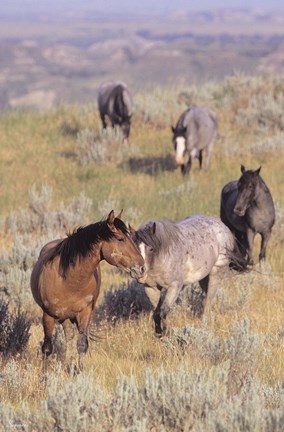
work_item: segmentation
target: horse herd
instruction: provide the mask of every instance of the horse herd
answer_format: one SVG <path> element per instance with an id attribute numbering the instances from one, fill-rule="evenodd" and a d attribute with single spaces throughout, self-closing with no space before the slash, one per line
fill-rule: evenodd
<path id="1" fill-rule="evenodd" d="M 62 323 L 67 341 L 68 341 L 68 322 L 76 323 L 79 334 L 77 344 L 79 359 L 79 369 L 83 369 L 85 356 L 88 349 L 88 334 L 101 282 L 100 261 L 105 260 L 110 264 L 124 270 L 145 287 L 145 291 L 154 309 L 153 316 L 156 336 L 162 337 L 166 332 L 166 317 L 183 287 L 191 283 L 198 282 L 204 294 L 203 312 L 209 310 L 225 269 L 230 266 L 239 271 L 246 271 L 253 262 L 253 239 L 258 232 L 261 236 L 261 250 L 259 256 L 260 262 L 265 258 L 266 248 L 275 219 L 275 211 L 272 197 L 268 188 L 260 175 L 260 167 L 256 170 L 247 170 L 241 165 L 241 178 L 230 182 L 223 187 L 221 194 L 220 219 L 211 216 L 199 215 L 192 215 L 178 222 L 166 220 L 151 220 L 143 224 L 136 230 L 125 225 L 121 218 L 121 212 L 117 217 L 112 210 L 106 219 L 84 227 L 80 227 L 63 239 L 52 240 L 43 247 L 31 275 L 31 289 L 35 300 L 43 312 L 44 341 L 42 347 L 44 366 L 53 349 L 53 335 L 56 322 Z M 197 156 L 202 167 L 202 150 L 207 149 L 206 169 L 209 165 L 217 128 L 217 114 L 209 108 L 193 106 L 182 113 L 176 125 L 172 130 L 177 163 L 181 166 L 181 171 L 184 175 L 189 172 L 193 158 Z M 113 128 L 116 124 L 121 127 L 125 141 L 129 138 L 132 114 L 132 98 L 126 84 L 119 82 L 110 82 L 102 85 L 98 92 L 98 105 L 103 127 L 107 126 L 105 116 L 109 117 Z"/>

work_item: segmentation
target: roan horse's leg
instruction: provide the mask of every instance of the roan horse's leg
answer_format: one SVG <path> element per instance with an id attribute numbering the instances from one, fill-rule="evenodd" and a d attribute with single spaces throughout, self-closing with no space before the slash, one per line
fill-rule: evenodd
<path id="1" fill-rule="evenodd" d="M 162 290 L 161 295 L 158 305 L 154 312 L 153 316 L 155 324 L 155 330 L 156 336 L 160 337 L 166 334 L 167 329 L 166 322 L 166 318 L 172 306 L 175 302 L 182 288 L 182 285 L 176 283 L 172 285 L 164 292 Z"/>
<path id="2" fill-rule="evenodd" d="M 44 311 L 42 320 L 44 332 L 44 341 L 42 346 L 43 362 L 43 373 L 45 374 L 47 371 L 47 358 L 52 354 L 53 350 L 53 346 L 52 339 L 55 327 L 55 323 L 56 323 L 55 319 L 49 315 L 45 312 Z"/>
<path id="3" fill-rule="evenodd" d="M 199 161 L 199 167 L 201 171 L 202 168 L 202 158 L 203 160 L 202 155 L 202 150 L 200 150 L 199 153 L 198 157 Z"/>
<path id="4" fill-rule="evenodd" d="M 207 294 L 204 300 L 204 309 L 203 313 L 206 314 L 209 312 L 213 304 L 213 301 L 215 298 L 218 286 L 220 279 L 220 268 L 213 267 L 211 270 L 210 274 L 208 275 L 203 279 L 199 281 L 199 283 L 201 287 L 203 292 Z"/>

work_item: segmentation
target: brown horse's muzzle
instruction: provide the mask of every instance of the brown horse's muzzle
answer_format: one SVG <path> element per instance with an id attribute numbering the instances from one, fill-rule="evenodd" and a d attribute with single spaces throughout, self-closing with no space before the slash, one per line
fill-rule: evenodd
<path id="1" fill-rule="evenodd" d="M 139 282 L 142 280 L 146 280 L 147 275 L 146 271 L 146 267 L 144 265 L 140 266 L 138 265 L 134 265 L 136 266 L 131 267 L 130 272 L 131 277 L 138 280 Z M 141 283 L 143 283 L 142 281 Z"/>

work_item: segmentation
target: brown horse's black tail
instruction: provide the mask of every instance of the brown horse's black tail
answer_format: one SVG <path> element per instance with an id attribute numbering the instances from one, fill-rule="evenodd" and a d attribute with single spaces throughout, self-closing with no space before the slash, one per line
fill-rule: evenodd
<path id="1" fill-rule="evenodd" d="M 248 265 L 248 259 L 246 254 L 244 254 L 243 249 L 237 239 L 235 239 L 235 243 L 233 251 L 229 252 L 230 263 L 229 266 L 232 269 L 241 273 L 246 272 L 248 272 L 250 269 Z"/>

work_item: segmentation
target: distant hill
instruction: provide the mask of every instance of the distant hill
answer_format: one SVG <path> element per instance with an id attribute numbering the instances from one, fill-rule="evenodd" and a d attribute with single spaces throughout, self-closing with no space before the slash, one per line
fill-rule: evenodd
<path id="1" fill-rule="evenodd" d="M 41 109 L 49 108 L 63 101 L 72 102 L 85 102 L 94 100 L 97 85 L 102 81 L 111 78 L 118 78 L 127 81 L 134 90 L 147 86 L 172 84 L 178 82 L 201 82 L 207 80 L 219 80 L 235 71 L 251 74 L 284 73 L 284 12 L 263 12 L 246 9 L 231 10 L 225 9 L 207 12 L 192 12 L 185 9 L 165 14 L 161 17 L 140 17 L 128 16 L 124 18 L 107 17 L 90 7 L 84 10 L 72 9 L 63 10 L 59 17 L 55 13 L 44 14 L 40 7 L 24 14 L 3 7 L 0 16 L 0 108 L 5 109 L 20 106 L 31 106 Z"/>

